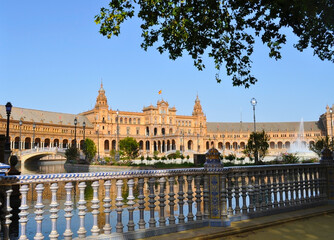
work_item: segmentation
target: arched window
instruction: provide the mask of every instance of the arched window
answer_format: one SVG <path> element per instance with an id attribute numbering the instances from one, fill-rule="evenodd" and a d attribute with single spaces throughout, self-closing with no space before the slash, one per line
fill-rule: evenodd
<path id="1" fill-rule="evenodd" d="M 104 143 L 104 149 L 105 151 L 109 151 L 109 140 L 105 140 Z"/>

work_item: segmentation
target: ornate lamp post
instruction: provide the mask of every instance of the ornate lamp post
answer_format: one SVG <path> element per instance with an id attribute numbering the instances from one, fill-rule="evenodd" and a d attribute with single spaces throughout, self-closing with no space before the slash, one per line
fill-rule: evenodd
<path id="1" fill-rule="evenodd" d="M 22 146 L 21 133 L 22 124 L 23 124 L 21 119 L 20 118 L 19 124 L 20 128 L 19 143 L 19 151 L 21 155 Z"/>
<path id="2" fill-rule="evenodd" d="M 331 124 L 331 143 L 332 149 L 331 149 L 333 152 L 333 127 L 332 112 L 333 112 L 331 107 L 330 109 L 329 112 L 330 110 Z"/>
<path id="3" fill-rule="evenodd" d="M 98 144 L 98 162 L 100 158 L 99 151 L 99 123 L 97 126 L 97 130 Z"/>
<path id="4" fill-rule="evenodd" d="M 256 145 L 255 141 L 256 127 L 255 109 L 256 103 L 257 105 L 257 100 L 254 98 L 251 99 L 251 105 L 253 106 L 253 110 L 254 126 L 254 132 L 253 137 L 254 139 L 253 138 L 254 145 Z M 258 163 L 258 153 L 256 149 L 254 153 L 255 157 L 255 163 Z"/>
<path id="5" fill-rule="evenodd" d="M 35 148 L 35 133 L 36 125 L 37 124 L 33 123 L 33 143 L 32 148 Z"/>
<path id="6" fill-rule="evenodd" d="M 116 147 L 115 160 L 118 161 L 119 161 L 120 156 L 119 155 L 119 111 L 117 108 L 116 115 L 117 113 L 116 120 L 116 129 L 117 127 L 116 132 Z"/>
<path id="7" fill-rule="evenodd" d="M 77 144 L 76 139 L 76 128 L 77 122 L 77 118 L 74 119 L 75 130 L 74 141 L 74 145 L 76 149 L 77 147 L 77 145 L 76 142 Z"/>
<path id="8" fill-rule="evenodd" d="M 11 153 L 10 144 L 9 132 L 10 116 L 12 108 L 12 104 L 9 102 L 8 101 L 6 105 L 7 122 L 6 137 L 5 150 L 5 154 L 4 163 L 7 164 L 8 164 L 8 159 Z"/>

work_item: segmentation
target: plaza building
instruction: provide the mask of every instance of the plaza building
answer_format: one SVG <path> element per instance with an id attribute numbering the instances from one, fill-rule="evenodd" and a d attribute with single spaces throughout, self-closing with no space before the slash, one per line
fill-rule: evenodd
<path id="1" fill-rule="evenodd" d="M 178 150 L 185 155 L 192 155 L 196 153 L 205 153 L 210 147 L 214 146 L 224 155 L 232 153 L 240 157 L 254 128 L 252 122 L 208 122 L 202 108 L 199 97 L 196 97 L 191 115 L 177 115 L 177 108 L 169 106 L 168 102 L 162 99 L 158 101 L 156 105 L 145 106 L 140 112 L 135 112 L 113 109 L 109 107 L 107 98 L 102 84 L 101 84 L 94 108 L 88 111 L 77 114 L 60 113 L 13 107 L 10 119 L 10 137 L 11 149 L 15 152 L 35 148 L 45 148 L 50 147 L 67 148 L 76 143 L 78 148 L 82 149 L 85 137 L 93 140 L 97 146 L 100 156 L 109 156 L 112 149 L 117 150 L 119 141 L 127 137 L 134 137 L 139 144 L 140 155 L 151 157 L 156 150 L 163 156 Z M 326 110 L 316 121 L 298 122 L 256 122 L 256 128 L 258 132 L 263 130 L 270 136 L 269 155 L 276 155 L 280 153 L 287 152 L 297 143 L 297 138 L 301 139 L 301 143 L 306 147 L 315 143 L 318 137 L 325 136 L 332 136 L 332 124 L 334 104 L 331 108 L 327 105 Z M 6 135 L 6 111 L 4 105 L 0 105 L 0 134 Z M 77 125 L 74 124 L 74 119 L 77 119 Z M 299 130 L 302 123 L 303 131 Z"/>

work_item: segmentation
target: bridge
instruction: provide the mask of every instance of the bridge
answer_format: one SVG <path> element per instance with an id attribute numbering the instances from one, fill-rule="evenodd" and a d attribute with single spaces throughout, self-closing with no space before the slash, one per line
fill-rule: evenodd
<path id="1" fill-rule="evenodd" d="M 206 227 L 214 229 L 226 229 L 233 223 L 255 218 L 300 210 L 311 209 L 318 206 L 330 206 L 334 199 L 334 162 L 331 151 L 324 152 L 320 163 L 284 164 L 232 167 L 223 167 L 219 159 L 219 151 L 210 149 L 207 155 L 207 161 L 203 168 L 191 168 L 160 170 L 133 170 L 126 172 L 107 172 L 28 175 L 16 175 L 0 177 L 0 190 L 4 196 L 0 200 L 4 210 L 3 229 L 4 239 L 8 238 L 11 223 L 16 219 L 20 231 L 18 231 L 19 239 L 60 239 L 86 238 L 91 239 L 136 239 L 150 237 L 163 234 Z M 15 190 L 21 197 L 13 200 L 19 200 L 16 215 L 11 203 Z M 77 210 L 73 209 L 77 204 Z"/>
<path id="2" fill-rule="evenodd" d="M 65 157 L 65 153 L 66 149 L 62 148 L 54 147 L 47 147 L 43 148 L 36 148 L 18 152 L 15 153 L 22 165 L 26 160 L 31 159 L 41 158 L 48 155 L 59 155 Z"/>

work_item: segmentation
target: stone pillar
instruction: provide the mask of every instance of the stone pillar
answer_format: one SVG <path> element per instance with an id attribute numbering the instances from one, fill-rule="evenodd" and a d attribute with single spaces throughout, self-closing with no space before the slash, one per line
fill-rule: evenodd
<path id="1" fill-rule="evenodd" d="M 320 164 L 326 167 L 323 170 L 322 172 L 320 168 L 319 171 L 320 180 L 323 177 L 325 180 L 326 187 L 324 188 L 325 192 L 320 194 L 324 194 L 327 195 L 327 199 L 332 203 L 334 204 L 334 168 L 333 153 L 327 148 L 326 148 L 322 150 L 321 155 Z M 323 174 L 326 176 L 321 176 Z"/>
<path id="2" fill-rule="evenodd" d="M 208 177 L 209 197 L 209 214 L 208 218 L 210 219 L 210 226 L 230 226 L 230 220 L 226 218 L 226 214 L 222 210 L 226 209 L 226 181 L 221 181 L 221 176 L 223 173 L 222 171 L 223 165 L 220 160 L 220 154 L 218 150 L 213 147 L 206 153 L 206 161 L 204 164 L 204 169 L 206 169 Z"/>

